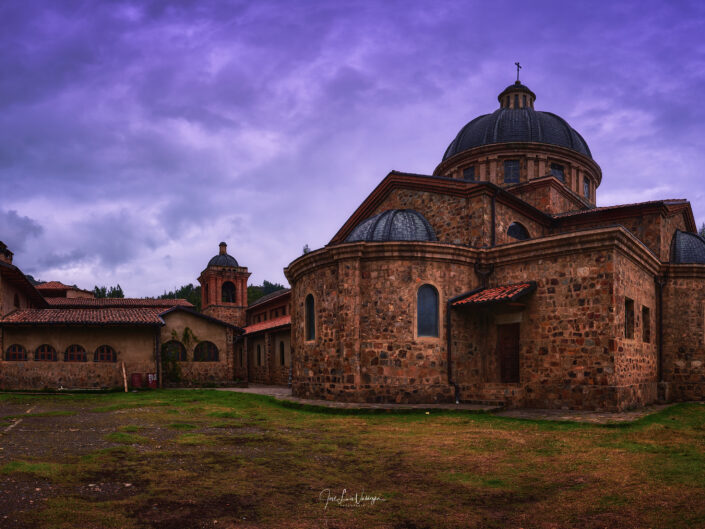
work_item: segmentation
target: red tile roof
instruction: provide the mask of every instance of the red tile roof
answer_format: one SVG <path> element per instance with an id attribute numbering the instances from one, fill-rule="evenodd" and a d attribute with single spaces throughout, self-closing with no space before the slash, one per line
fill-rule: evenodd
<path id="1" fill-rule="evenodd" d="M 159 299 L 137 298 L 47 298 L 46 301 L 51 307 L 72 308 L 107 308 L 111 307 L 115 308 L 146 307 L 160 308 L 162 309 L 176 306 L 193 307 L 191 303 L 184 299 Z"/>
<path id="2" fill-rule="evenodd" d="M 39 290 L 82 290 L 80 288 L 64 284 L 58 281 L 49 281 L 35 286 Z"/>
<path id="3" fill-rule="evenodd" d="M 268 320 L 250 325 L 244 328 L 246 334 L 251 334 L 262 331 L 291 324 L 291 315 L 286 315 L 280 317 Z"/>
<path id="4" fill-rule="evenodd" d="M 75 308 L 23 309 L 14 311 L 5 316 L 0 322 L 2 325 L 9 324 L 63 324 L 110 325 L 124 324 L 137 325 L 164 325 L 160 315 L 164 308 L 139 307 L 141 308 Z"/>
<path id="5" fill-rule="evenodd" d="M 658 200 L 635 203 L 598 207 L 577 211 L 564 212 L 552 215 L 556 218 L 572 217 L 582 215 L 594 214 L 599 212 L 608 211 L 638 207 L 644 207 L 654 205 L 674 206 L 688 203 L 688 200 L 684 199 L 666 199 L 662 200 Z"/>
<path id="6" fill-rule="evenodd" d="M 517 284 L 494 287 L 471 292 L 465 297 L 456 300 L 451 304 L 454 306 L 468 306 L 501 302 L 514 301 L 527 294 L 531 293 L 536 287 L 536 283 L 532 281 Z"/>

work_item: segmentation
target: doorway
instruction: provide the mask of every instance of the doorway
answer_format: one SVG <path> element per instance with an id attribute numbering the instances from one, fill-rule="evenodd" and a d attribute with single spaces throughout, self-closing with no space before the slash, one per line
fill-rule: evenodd
<path id="1" fill-rule="evenodd" d="M 503 383 L 519 383 L 519 349 L 520 323 L 513 323 L 511 324 L 503 324 L 497 325 L 497 358 L 499 362 L 500 380 Z"/>

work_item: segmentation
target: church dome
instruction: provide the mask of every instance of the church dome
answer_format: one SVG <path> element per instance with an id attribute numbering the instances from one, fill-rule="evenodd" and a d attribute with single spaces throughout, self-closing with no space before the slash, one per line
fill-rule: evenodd
<path id="1" fill-rule="evenodd" d="M 676 230 L 673 237 L 671 245 L 671 262 L 681 264 L 688 263 L 705 264 L 705 239 L 698 234 Z"/>
<path id="2" fill-rule="evenodd" d="M 225 242 L 221 242 L 219 246 L 220 250 L 218 255 L 215 256 L 209 261 L 208 266 L 240 267 L 236 259 L 227 253 L 227 245 Z"/>
<path id="3" fill-rule="evenodd" d="M 500 108 L 491 114 L 482 115 L 472 120 L 462 128 L 445 152 L 443 161 L 457 154 L 479 146 L 491 144 L 514 142 L 533 142 L 561 146 L 577 152 L 592 159 L 590 149 L 582 136 L 563 119 L 553 113 L 534 110 L 533 103 L 536 97 L 532 91 L 518 81 L 513 85 L 508 86 L 498 97 Z"/>
<path id="4" fill-rule="evenodd" d="M 391 241 L 438 241 L 434 231 L 424 216 L 415 210 L 405 209 L 400 210 L 395 209 L 385 211 L 363 221 L 357 225 L 346 239 L 346 242 L 366 241 L 370 242 Z"/>

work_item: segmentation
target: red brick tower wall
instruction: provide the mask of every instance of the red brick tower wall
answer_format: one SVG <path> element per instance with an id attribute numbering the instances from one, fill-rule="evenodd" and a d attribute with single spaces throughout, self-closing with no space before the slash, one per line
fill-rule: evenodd
<path id="1" fill-rule="evenodd" d="M 209 265 L 201 274 L 198 279 L 201 285 L 202 305 L 202 313 L 241 327 L 245 327 L 246 323 L 247 295 L 247 282 L 250 275 L 246 267 L 236 266 L 225 266 Z M 222 296 L 223 284 L 229 281 L 235 285 L 235 302 L 224 301 Z M 220 255 L 227 255 L 225 243 L 220 243 Z"/>

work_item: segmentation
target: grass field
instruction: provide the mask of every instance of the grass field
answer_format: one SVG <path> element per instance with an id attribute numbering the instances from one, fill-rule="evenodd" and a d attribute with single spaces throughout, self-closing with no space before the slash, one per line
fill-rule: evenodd
<path id="1" fill-rule="evenodd" d="M 521 420 L 459 412 L 381 413 L 285 406 L 268 397 L 217 391 L 170 390 L 139 393 L 90 395 L 0 395 L 0 527 L 35 528 L 246 528 L 467 528 L 579 528 L 705 527 L 705 404 L 681 404 L 628 425 L 595 425 Z"/>

